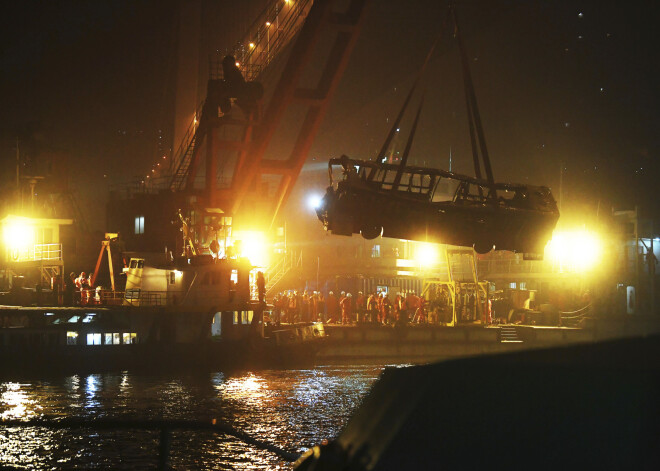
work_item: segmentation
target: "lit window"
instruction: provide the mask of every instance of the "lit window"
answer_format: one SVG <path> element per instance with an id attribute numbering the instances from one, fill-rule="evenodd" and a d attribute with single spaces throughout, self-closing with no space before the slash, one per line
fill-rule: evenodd
<path id="1" fill-rule="evenodd" d="M 517 287 L 517 283 L 515 282 L 511 282 L 509 286 L 511 290 L 512 289 L 516 289 Z"/>
<path id="2" fill-rule="evenodd" d="M 372 258 L 379 258 L 380 256 L 380 246 L 381 245 L 377 244 L 373 246 L 372 251 L 372 255 L 371 253 Z"/>
<path id="3" fill-rule="evenodd" d="M 112 334 L 110 333 L 106 333 L 104 336 L 104 344 L 107 345 L 111 345 L 112 343 Z"/>
<path id="4" fill-rule="evenodd" d="M 88 334 L 87 335 L 87 345 L 101 345 L 101 339 L 102 341 L 101 333 L 90 333 Z"/>
<path id="5" fill-rule="evenodd" d="M 136 343 L 136 333 L 123 333 L 123 343 L 126 344 L 132 344 Z"/>
<path id="6" fill-rule="evenodd" d="M 76 345 L 77 343 L 78 336 L 78 332 L 72 331 L 68 331 L 67 334 L 67 345 Z"/>
<path id="7" fill-rule="evenodd" d="M 176 276 L 174 271 L 173 271 L 169 273 L 169 283 L 171 284 L 175 284 Z"/>
<path id="8" fill-rule="evenodd" d="M 120 345 L 121 343 L 121 338 L 120 333 L 113 333 L 113 345 Z"/>
<path id="9" fill-rule="evenodd" d="M 135 219 L 135 234 L 144 234 L 144 216 L 136 216 Z"/>

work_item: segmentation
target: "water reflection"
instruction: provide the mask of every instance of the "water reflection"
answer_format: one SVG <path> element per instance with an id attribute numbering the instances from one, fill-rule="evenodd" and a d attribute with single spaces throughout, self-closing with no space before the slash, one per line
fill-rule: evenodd
<path id="1" fill-rule="evenodd" d="M 0 383 L 0 419 L 26 419 L 44 416 L 55 417 L 92 417 L 164 419 L 217 419 L 287 450 L 300 452 L 313 445 L 336 436 L 382 370 L 379 366 L 362 367 L 326 367 L 302 370 L 277 370 L 228 374 L 220 373 L 170 377 L 128 373 L 62 377 L 53 381 L 12 382 Z M 0 427 L 0 466 L 24 466 L 41 469 L 80 468 L 128 469 L 154 467 L 157 457 L 158 434 L 150 431 L 125 431 L 49 430 L 38 428 L 14 428 Z M 254 449 L 233 438 L 204 432 L 187 431 L 172 433 L 170 463 L 174 469 L 291 469 L 291 465 L 271 454 Z"/>
<path id="2" fill-rule="evenodd" d="M 28 415 L 28 406 L 34 402 L 29 399 L 26 391 L 20 383 L 4 383 L 0 388 L 0 402 L 2 409 L 1 419 L 11 419 L 22 418 Z"/>

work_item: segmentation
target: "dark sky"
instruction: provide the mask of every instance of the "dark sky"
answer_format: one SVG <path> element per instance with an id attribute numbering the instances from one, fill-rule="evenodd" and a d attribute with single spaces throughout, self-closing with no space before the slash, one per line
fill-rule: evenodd
<path id="1" fill-rule="evenodd" d="M 566 206 L 592 214 L 596 208 L 655 201 L 660 143 L 660 114 L 657 15 L 653 2 L 497 0 L 456 1 L 496 180 L 549 185 L 558 199 L 560 167 L 564 163 L 563 201 Z M 147 173 L 158 154 L 159 129 L 167 143 L 171 127 L 176 9 L 175 1 L 25 1 L 4 8 L 0 28 L 0 155 L 4 167 L 11 169 L 16 135 L 24 137 L 26 154 L 55 154 L 84 200 L 103 206 L 108 180 Z M 317 163 L 345 153 L 357 158 L 373 158 L 421 63 L 439 31 L 446 5 L 440 1 L 373 0 L 355 52 L 311 152 Z M 418 135 L 410 155 L 413 162 L 446 168 L 451 147 L 455 171 L 472 174 L 461 77 L 455 44 L 444 37 L 425 75 L 426 100 Z M 241 2 L 226 1 L 226 9 L 241 8 Z M 409 129 L 410 119 L 402 125 L 402 134 Z"/>

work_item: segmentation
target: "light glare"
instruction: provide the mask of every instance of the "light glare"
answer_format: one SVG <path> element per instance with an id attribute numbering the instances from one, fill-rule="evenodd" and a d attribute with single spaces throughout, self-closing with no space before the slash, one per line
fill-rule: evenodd
<path id="1" fill-rule="evenodd" d="M 235 247 L 240 246 L 240 256 L 248 258 L 250 260 L 251 264 L 257 267 L 266 267 L 268 263 L 268 245 L 265 234 L 259 231 L 241 231 L 236 233 L 234 240 L 241 243 L 234 243 Z"/>
<path id="2" fill-rule="evenodd" d="M 547 258 L 559 266 L 560 271 L 577 272 L 583 272 L 591 270 L 597 265 L 602 253 L 602 245 L 600 239 L 595 233 L 584 230 L 579 230 L 575 231 L 567 231 L 555 232 L 552 237 L 545 250 Z"/>
<path id="3" fill-rule="evenodd" d="M 415 257 L 420 266 L 430 266 L 436 263 L 438 259 L 438 248 L 437 244 L 427 243 L 420 243 L 416 244 Z"/>
<path id="4" fill-rule="evenodd" d="M 308 206 L 312 209 L 316 209 L 320 207 L 322 201 L 322 197 L 318 195 L 310 195 L 308 198 Z"/>

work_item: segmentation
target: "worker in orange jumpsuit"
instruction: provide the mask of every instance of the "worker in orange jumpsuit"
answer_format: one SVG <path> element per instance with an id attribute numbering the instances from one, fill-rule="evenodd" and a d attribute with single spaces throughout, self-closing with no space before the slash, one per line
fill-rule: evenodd
<path id="1" fill-rule="evenodd" d="M 368 322 L 376 322 L 378 315 L 378 308 L 377 293 L 371 293 L 367 300 L 367 310 Z"/>
<path id="2" fill-rule="evenodd" d="M 79 276 L 75 281 L 76 291 L 80 293 L 80 305 L 86 305 L 87 303 L 88 291 L 89 287 L 88 280 L 87 276 L 85 272 L 81 272 Z"/>
<path id="3" fill-rule="evenodd" d="M 353 309 L 352 296 L 350 292 L 340 301 L 340 305 L 342 314 L 342 324 L 351 324 L 353 316 Z"/>
<path id="4" fill-rule="evenodd" d="M 393 324 L 394 320 L 394 307 L 388 296 L 383 292 L 382 311 L 382 324 Z"/>
<path id="5" fill-rule="evenodd" d="M 406 317 L 406 310 L 404 301 L 403 297 L 401 293 L 397 293 L 394 303 L 394 316 L 396 321 L 403 321 Z"/>
<path id="6" fill-rule="evenodd" d="M 419 306 L 416 311 L 413 320 L 413 322 L 420 323 L 427 323 L 426 303 L 424 298 L 418 298 L 419 300 Z"/>
<path id="7" fill-rule="evenodd" d="M 361 290 L 359 291 L 355 303 L 355 310 L 357 314 L 357 323 L 365 322 L 366 312 L 366 298 Z"/>

